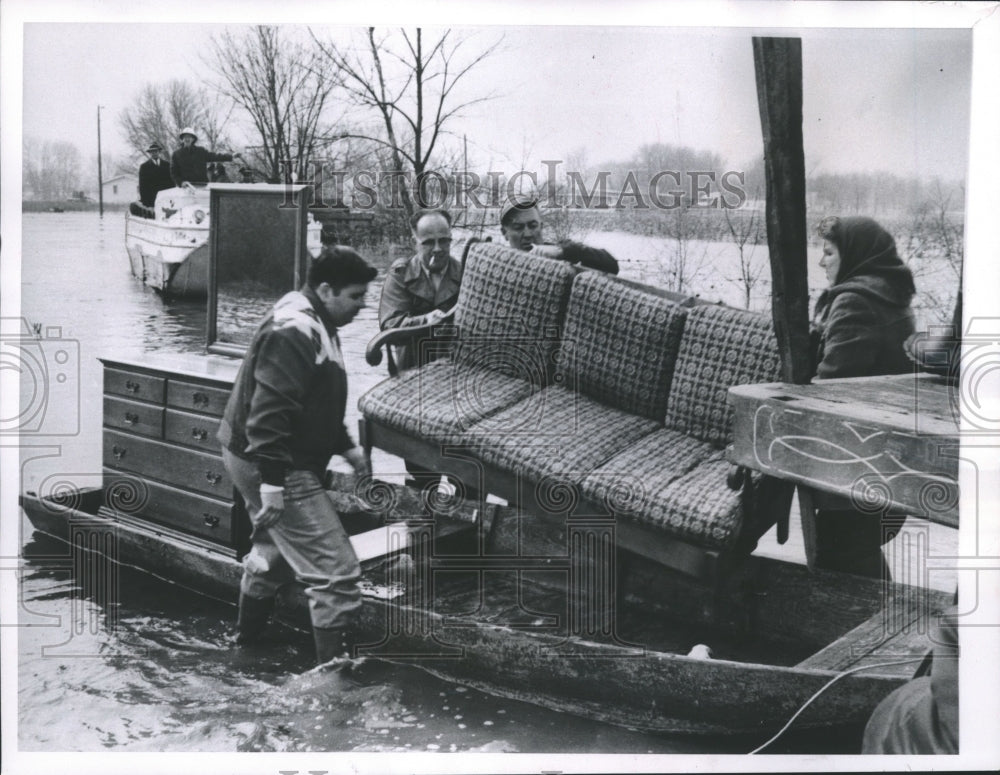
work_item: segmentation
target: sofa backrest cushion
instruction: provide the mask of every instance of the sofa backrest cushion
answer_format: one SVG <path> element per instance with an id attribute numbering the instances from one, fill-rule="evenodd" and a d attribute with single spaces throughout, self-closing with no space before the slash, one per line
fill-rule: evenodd
<path id="1" fill-rule="evenodd" d="M 453 359 L 461 365 L 488 368 L 538 384 L 548 384 L 553 377 L 572 279 L 580 271 L 565 262 L 541 257 L 492 243 L 478 243 L 469 250 L 464 269 L 455 322 L 458 328 L 458 340 L 453 351 Z"/>
<path id="2" fill-rule="evenodd" d="M 735 385 L 779 381 L 780 377 L 780 360 L 772 324 L 768 318 L 760 314 L 717 305 L 700 305 L 689 309 L 674 372 L 673 382 L 667 403 L 665 426 L 719 446 L 730 443 L 732 434 L 732 410 L 727 404 L 727 389 Z"/>
<path id="3" fill-rule="evenodd" d="M 687 310 L 655 291 L 600 272 L 588 271 L 578 275 L 572 284 L 556 382 L 613 407 L 658 421 L 664 416 L 671 381 Z"/>

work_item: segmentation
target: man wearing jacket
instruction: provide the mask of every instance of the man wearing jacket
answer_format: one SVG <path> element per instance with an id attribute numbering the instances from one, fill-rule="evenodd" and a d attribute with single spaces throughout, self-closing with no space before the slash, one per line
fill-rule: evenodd
<path id="1" fill-rule="evenodd" d="M 327 247 L 311 266 L 306 286 L 281 298 L 257 329 L 238 374 L 220 426 L 224 465 L 247 505 L 253 526 L 252 547 L 244 562 L 236 640 L 240 644 L 254 643 L 267 627 L 278 588 L 294 577 L 306 585 L 318 661 L 322 664 L 351 651 L 354 617 L 361 605 L 358 584 L 360 565 L 337 513 L 321 485 L 330 457 L 341 454 L 361 477 L 370 473 L 363 451 L 354 444 L 344 424 L 348 380 L 336 330 L 350 322 L 363 307 L 368 284 L 378 273 L 354 251 L 343 246 Z"/>
<path id="2" fill-rule="evenodd" d="M 178 136 L 183 145 L 172 154 L 170 170 L 175 185 L 179 186 L 186 182 L 194 184 L 206 184 L 208 180 L 207 163 L 212 162 L 226 162 L 241 158 L 240 154 L 222 154 L 211 152 L 196 144 L 198 138 L 191 127 L 185 127 Z"/>
<path id="3" fill-rule="evenodd" d="M 451 216 L 445 209 L 419 210 L 411 219 L 411 227 L 416 245 L 416 254 L 409 258 L 398 259 L 391 265 L 383 286 L 379 311 L 379 323 L 382 330 L 426 325 L 435 323 L 456 304 L 461 280 L 461 263 L 450 256 L 451 240 Z M 427 362 L 429 349 L 420 347 L 420 339 L 415 337 L 410 341 L 396 347 L 396 363 L 401 371 Z M 424 333 L 424 339 L 429 340 L 434 334 Z"/>
<path id="4" fill-rule="evenodd" d="M 161 157 L 163 149 L 159 143 L 153 142 L 146 151 L 150 158 L 139 167 L 139 180 L 138 184 L 141 204 L 147 208 L 153 208 L 157 194 L 162 190 L 172 188 L 174 184 L 170 170 L 170 164 Z"/>
<path id="5" fill-rule="evenodd" d="M 566 261 L 572 264 L 617 275 L 619 271 L 618 261 L 607 251 L 570 240 L 562 240 L 556 244 L 542 243 L 543 220 L 538 205 L 538 198 L 531 195 L 518 193 L 508 196 L 501 209 L 500 225 L 502 234 L 512 248 L 549 258 Z"/>

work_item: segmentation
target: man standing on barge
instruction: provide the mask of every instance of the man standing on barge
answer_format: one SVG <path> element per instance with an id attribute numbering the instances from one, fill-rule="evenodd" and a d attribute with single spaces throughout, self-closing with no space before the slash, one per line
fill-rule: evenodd
<path id="1" fill-rule="evenodd" d="M 206 184 L 208 180 L 207 163 L 212 162 L 227 162 L 242 158 L 239 153 L 234 154 L 214 153 L 196 144 L 197 137 L 192 127 L 185 127 L 178 135 L 183 145 L 175 151 L 171 158 L 170 172 L 176 186 L 180 186 L 185 182 L 193 184 Z"/>
<path id="2" fill-rule="evenodd" d="M 257 329 L 235 381 L 219 430 L 224 465 L 245 501 L 253 524 L 253 546 L 245 560 L 241 587 L 236 642 L 247 645 L 261 638 L 273 610 L 278 588 L 294 577 L 306 585 L 318 661 L 322 664 L 351 652 L 354 617 L 362 605 L 357 585 L 361 568 L 340 519 L 322 484 L 330 457 L 343 455 L 360 478 L 370 473 L 365 454 L 351 439 L 344 422 L 347 393 L 347 376 L 336 330 L 351 321 L 364 306 L 368 285 L 378 272 L 353 250 L 342 246 L 328 246 L 312 264 L 305 287 L 282 297 Z"/>
<path id="3" fill-rule="evenodd" d="M 152 212 L 157 194 L 161 191 L 174 187 L 169 165 L 161 156 L 163 149 L 158 142 L 152 142 L 146 151 L 150 158 L 139 167 L 139 180 L 138 185 L 141 204 L 151 212 L 145 217 L 153 217 Z"/>

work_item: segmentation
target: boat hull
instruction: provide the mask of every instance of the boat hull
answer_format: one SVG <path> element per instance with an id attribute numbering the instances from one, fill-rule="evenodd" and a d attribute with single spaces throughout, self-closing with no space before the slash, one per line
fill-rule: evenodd
<path id="1" fill-rule="evenodd" d="M 363 565 L 362 655 L 412 664 L 436 675 L 506 696 L 634 728 L 685 734 L 752 734 L 766 736 L 778 730 L 804 702 L 834 677 L 836 672 L 778 664 L 699 658 L 671 652 L 640 638 L 633 643 L 617 635 L 589 639 L 565 633 L 565 623 L 528 613 L 535 608 L 521 590 L 484 580 L 490 573 L 434 583 L 434 599 L 412 576 L 413 561 L 399 562 L 398 555 Z M 91 562 L 131 565 L 235 606 L 242 569 L 234 554 L 200 545 L 169 529 L 107 518 L 96 513 L 103 494 L 90 489 L 57 503 L 26 493 L 21 505 L 36 530 L 71 544 L 75 563 L 81 546 Z M 909 671 L 876 670 L 849 676 L 824 692 L 796 721 L 796 729 L 863 724 L 880 700 L 905 681 Z M 776 598 L 799 583 L 797 565 L 756 557 L 757 576 L 776 580 Z M 307 606 L 301 590 L 293 587 L 283 602 L 283 610 L 302 626 L 308 626 Z M 680 588 L 674 595 L 694 608 L 704 604 Z M 682 645 L 698 634 L 673 632 Z M 533 584 L 531 594 L 547 594 Z M 106 536 L 95 542 L 94 531 Z M 948 601 L 934 600 L 942 608 Z"/>
<path id="2" fill-rule="evenodd" d="M 197 189 L 169 189 L 159 193 L 154 211 L 159 216 L 155 218 L 145 218 L 127 211 L 125 226 L 125 241 L 132 275 L 159 293 L 173 297 L 204 298 L 208 292 L 210 245 L 209 187 Z M 322 248 L 322 224 L 309 216 L 306 233 L 307 248 L 312 256 L 317 256 Z"/>
<path id="3" fill-rule="evenodd" d="M 131 271 L 133 275 L 158 292 L 184 296 L 205 296 L 208 290 L 208 226 L 202 227 L 187 226 L 179 228 L 151 219 L 143 218 L 126 213 L 126 247 L 129 255 Z"/>

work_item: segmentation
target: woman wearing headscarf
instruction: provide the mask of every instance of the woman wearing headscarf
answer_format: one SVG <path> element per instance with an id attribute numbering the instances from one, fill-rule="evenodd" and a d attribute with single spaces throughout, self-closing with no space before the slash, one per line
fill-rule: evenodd
<path id="1" fill-rule="evenodd" d="M 825 269 L 830 286 L 818 298 L 812 324 L 816 379 L 886 375 L 912 372 L 913 366 L 904 349 L 904 342 L 914 331 L 914 318 L 910 305 L 915 289 L 912 274 L 898 256 L 894 240 L 876 221 L 867 217 L 845 217 L 825 220 L 819 230 L 825 242 L 820 265 Z M 876 514 L 858 512 L 847 500 L 817 495 L 815 526 L 816 555 L 813 562 L 817 567 L 879 578 L 890 575 L 880 547 L 888 539 Z"/>

